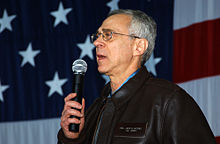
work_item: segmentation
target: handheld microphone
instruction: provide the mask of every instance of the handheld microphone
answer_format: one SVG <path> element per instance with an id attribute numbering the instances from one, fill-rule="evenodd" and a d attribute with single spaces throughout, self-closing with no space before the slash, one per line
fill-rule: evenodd
<path id="1" fill-rule="evenodd" d="M 81 104 L 82 104 L 83 89 L 84 83 L 83 85 L 84 81 L 84 76 L 86 72 L 87 68 L 87 64 L 84 60 L 80 59 L 78 59 L 74 61 L 72 65 L 72 70 L 74 74 L 73 77 L 73 93 L 77 93 L 77 96 L 74 98 L 72 100 L 77 102 Z M 69 126 L 69 131 L 74 132 L 79 132 L 79 124 L 75 124 L 71 123 Z M 79 117 L 71 115 L 70 118 L 75 118 L 79 119 Z M 77 108 L 72 108 L 75 109 Z"/>

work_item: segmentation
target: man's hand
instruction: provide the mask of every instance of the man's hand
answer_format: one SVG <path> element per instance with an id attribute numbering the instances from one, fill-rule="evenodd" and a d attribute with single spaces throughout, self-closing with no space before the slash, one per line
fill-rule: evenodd
<path id="1" fill-rule="evenodd" d="M 84 116 L 85 100 L 83 97 L 82 101 L 82 105 L 76 101 L 70 100 L 76 97 L 76 93 L 70 93 L 65 99 L 65 103 L 61 118 L 61 124 L 60 122 L 61 128 L 62 128 L 64 133 L 67 138 L 71 138 L 73 139 L 78 138 L 80 133 L 82 130 L 84 126 L 84 120 L 85 122 Z M 80 124 L 80 128 L 78 133 L 70 132 L 69 129 L 69 124 L 71 123 Z M 79 120 L 76 118 L 70 118 L 70 114 L 71 115 L 75 116 L 80 117 L 80 120 Z M 81 109 L 81 112 L 75 109 L 71 109 L 74 108 Z"/>

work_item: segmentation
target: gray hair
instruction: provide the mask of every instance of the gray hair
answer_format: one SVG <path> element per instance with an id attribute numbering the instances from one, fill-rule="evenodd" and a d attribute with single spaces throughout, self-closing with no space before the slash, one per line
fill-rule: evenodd
<path id="1" fill-rule="evenodd" d="M 154 49 L 156 36 L 156 31 L 157 27 L 156 23 L 153 18 L 149 16 L 143 12 L 139 10 L 122 9 L 118 9 L 118 10 L 111 11 L 108 15 L 108 17 L 109 17 L 116 14 L 123 14 L 131 16 L 132 19 L 130 23 L 129 29 L 129 33 L 130 35 L 134 35 L 139 37 L 144 38 L 148 40 L 148 47 L 146 51 L 144 53 L 141 60 L 141 65 L 144 65 L 145 63 L 150 57 Z"/>

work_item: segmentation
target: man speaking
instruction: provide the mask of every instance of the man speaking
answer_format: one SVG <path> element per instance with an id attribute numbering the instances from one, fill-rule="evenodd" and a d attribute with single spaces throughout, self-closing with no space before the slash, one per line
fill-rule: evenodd
<path id="1" fill-rule="evenodd" d="M 65 99 L 65 103 L 61 119 L 61 128 L 58 134 L 58 143 L 61 144 L 216 144 L 215 139 L 203 114 L 198 106 L 192 98 L 182 89 L 176 85 L 168 81 L 154 78 L 150 76 L 144 65 L 149 58 L 154 48 L 156 35 L 156 24 L 153 19 L 141 11 L 131 10 L 116 10 L 111 12 L 98 29 L 96 33 L 92 35 L 91 39 L 96 47 L 96 55 L 98 66 L 98 71 L 105 74 L 110 77 L 110 82 L 105 86 L 101 95 L 88 109 L 84 114 L 85 100 L 82 100 L 82 105 L 77 102 L 72 100 L 76 95 L 75 93 L 69 94 Z M 73 132 L 69 131 L 69 124 L 80 124 L 79 132 Z M 72 115 L 80 118 L 70 118 Z M 75 110 L 80 109 L 81 111 Z"/>

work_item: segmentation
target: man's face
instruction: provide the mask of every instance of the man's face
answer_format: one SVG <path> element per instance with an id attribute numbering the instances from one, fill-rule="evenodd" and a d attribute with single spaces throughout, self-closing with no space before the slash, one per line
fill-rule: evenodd
<path id="1" fill-rule="evenodd" d="M 98 66 L 98 70 L 100 73 L 104 73 L 109 76 L 120 74 L 126 71 L 130 64 L 132 60 L 133 56 L 132 46 L 133 44 L 133 39 L 128 36 L 127 36 L 115 34 L 113 32 L 111 40 L 106 41 L 102 39 L 102 34 L 95 42 L 94 40 L 94 44 L 96 47 L 96 55 Z M 129 26 L 131 19 L 131 17 L 127 15 L 121 14 L 117 14 L 107 18 L 102 24 L 98 30 L 101 33 L 105 31 L 110 31 L 118 33 L 126 34 L 128 35 L 129 33 Z"/>

